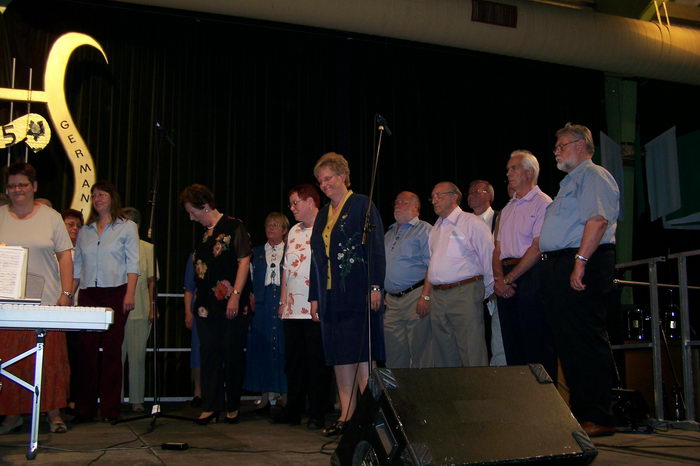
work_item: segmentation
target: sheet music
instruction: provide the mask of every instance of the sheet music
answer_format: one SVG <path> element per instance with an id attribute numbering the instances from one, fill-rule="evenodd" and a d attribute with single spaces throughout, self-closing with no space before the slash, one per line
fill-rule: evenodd
<path id="1" fill-rule="evenodd" d="M 28 249 L 17 246 L 2 246 L 0 249 L 0 297 L 15 299 L 19 299 L 24 297 L 26 283 L 27 263 L 27 259 Z"/>

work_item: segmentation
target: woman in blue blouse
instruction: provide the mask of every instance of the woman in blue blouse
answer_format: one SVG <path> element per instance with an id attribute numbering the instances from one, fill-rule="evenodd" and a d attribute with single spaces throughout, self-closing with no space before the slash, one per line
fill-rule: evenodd
<path id="1" fill-rule="evenodd" d="M 71 390 L 76 402 L 75 412 L 78 420 L 91 420 L 98 415 L 98 395 L 100 399 L 100 416 L 109 422 L 119 418 L 121 406 L 122 371 L 121 350 L 128 313 L 134 308 L 136 285 L 139 273 L 139 239 L 136 224 L 123 217 L 118 193 L 112 184 L 106 181 L 99 181 L 91 187 L 92 210 L 85 226 L 80 230 L 75 247 L 73 289 L 80 287 L 79 305 L 111 308 L 114 312 L 114 322 L 106 332 L 83 332 L 78 334 L 77 343 L 79 358 L 75 369 L 79 382 Z M 103 348 L 100 368 L 99 347 Z"/>
<path id="2" fill-rule="evenodd" d="M 368 350 L 367 299 L 369 294 L 372 312 L 370 312 L 372 361 L 385 360 L 382 315 L 379 311 L 381 306 L 381 286 L 384 282 L 385 258 L 382 221 L 375 206 L 371 205 L 370 216 L 371 230 L 368 234 L 366 246 L 361 244 L 365 213 L 369 200 L 366 196 L 355 194 L 347 189 L 350 185 L 350 172 L 348 163 L 341 154 L 328 153 L 320 158 L 314 169 L 314 174 L 322 191 L 331 201 L 319 211 L 313 227 L 311 242 L 314 270 L 311 275 L 309 297 L 312 315 L 317 308 L 321 326 L 325 358 L 328 365 L 333 365 L 341 404 L 341 413 L 336 423 L 324 430 L 325 435 L 338 435 L 344 431 L 346 421 L 351 418 L 355 408 L 358 388 L 363 392 L 368 380 Z"/>

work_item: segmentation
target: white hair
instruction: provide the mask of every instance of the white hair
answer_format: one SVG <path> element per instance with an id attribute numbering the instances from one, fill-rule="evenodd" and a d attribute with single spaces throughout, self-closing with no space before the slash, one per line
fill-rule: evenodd
<path id="1" fill-rule="evenodd" d="M 521 156 L 521 164 L 524 169 L 532 169 L 534 176 L 533 180 L 536 185 L 537 183 L 540 169 L 538 160 L 530 151 L 526 150 L 519 149 L 511 152 L 510 158 Z"/>

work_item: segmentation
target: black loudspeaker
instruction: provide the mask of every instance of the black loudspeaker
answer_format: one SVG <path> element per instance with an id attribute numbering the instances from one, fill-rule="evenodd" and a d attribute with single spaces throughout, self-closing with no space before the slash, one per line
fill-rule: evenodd
<path id="1" fill-rule="evenodd" d="M 596 457 L 597 451 L 588 436 L 581 428 L 540 364 L 528 366 L 416 369 L 375 369 L 371 375 L 368 389 L 359 400 L 357 409 L 331 460 L 332 465 L 407 465 L 541 463 L 550 465 L 569 464 L 588 464 Z"/>

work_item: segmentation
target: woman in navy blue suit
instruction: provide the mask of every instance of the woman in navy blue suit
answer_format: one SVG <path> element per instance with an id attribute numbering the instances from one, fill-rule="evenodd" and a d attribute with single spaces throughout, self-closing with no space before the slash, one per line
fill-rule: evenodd
<path id="1" fill-rule="evenodd" d="M 330 199 L 330 203 L 321 209 L 314 224 L 311 241 L 314 269 L 311 275 L 309 299 L 312 303 L 312 315 L 317 311 L 320 318 L 325 358 L 328 365 L 333 365 L 341 404 L 341 413 L 336 423 L 323 431 L 327 435 L 337 435 L 343 432 L 347 420 L 351 418 L 355 408 L 357 387 L 363 392 L 369 376 L 368 360 L 367 301 L 370 295 L 370 311 L 372 361 L 384 360 L 383 320 L 381 312 L 381 286 L 384 282 L 385 260 L 382 222 L 376 207 L 372 204 L 370 222 L 372 229 L 368 234 L 367 244 L 361 244 L 365 213 L 369 200 L 366 196 L 355 194 L 348 189 L 350 185 L 350 170 L 346 159 L 341 154 L 327 153 L 320 158 L 313 171 L 323 193 Z"/>

